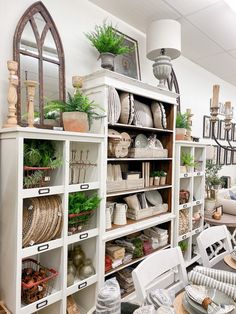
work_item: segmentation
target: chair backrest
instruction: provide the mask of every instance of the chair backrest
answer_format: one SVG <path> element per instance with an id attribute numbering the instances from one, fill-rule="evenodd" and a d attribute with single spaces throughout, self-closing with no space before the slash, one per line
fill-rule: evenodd
<path id="1" fill-rule="evenodd" d="M 229 232 L 226 226 L 222 225 L 223 226 L 216 226 L 208 228 L 201 232 L 201 233 L 197 238 L 197 242 L 200 255 L 202 260 L 203 266 L 210 267 L 214 266 L 216 264 L 232 251 L 232 246 Z"/>
<path id="2" fill-rule="evenodd" d="M 133 270 L 132 275 L 136 294 L 138 302 L 142 303 L 145 299 L 148 291 L 157 288 L 166 288 L 173 289 L 176 294 L 178 292 L 186 286 L 188 282 L 186 269 L 184 261 L 180 247 L 176 247 L 168 249 L 162 250 L 155 253 L 148 257 L 144 260 Z"/>

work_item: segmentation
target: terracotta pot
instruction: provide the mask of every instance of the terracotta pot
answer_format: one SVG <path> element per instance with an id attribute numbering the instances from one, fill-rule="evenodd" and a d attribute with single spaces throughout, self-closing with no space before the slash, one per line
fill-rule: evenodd
<path id="1" fill-rule="evenodd" d="M 185 140 L 186 130 L 187 129 L 181 128 L 176 128 L 176 140 Z"/>
<path id="2" fill-rule="evenodd" d="M 64 130 L 67 131 L 77 132 L 81 132 L 85 133 L 89 131 L 89 126 L 87 113 L 83 112 L 64 112 L 62 115 Z"/>

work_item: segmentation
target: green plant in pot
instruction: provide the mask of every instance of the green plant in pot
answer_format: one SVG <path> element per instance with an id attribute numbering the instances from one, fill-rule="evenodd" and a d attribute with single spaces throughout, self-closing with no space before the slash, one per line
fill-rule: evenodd
<path id="1" fill-rule="evenodd" d="M 154 170 L 153 172 L 152 170 L 151 176 L 151 178 L 152 176 L 154 181 L 153 182 L 155 186 L 159 186 L 160 184 L 160 171 L 158 171 Z"/>
<path id="2" fill-rule="evenodd" d="M 160 179 L 160 185 L 165 185 L 166 183 L 167 172 L 166 172 L 163 170 L 162 169 L 159 173 Z"/>
<path id="3" fill-rule="evenodd" d="M 178 112 L 176 118 L 176 140 L 183 140 L 185 139 L 186 131 L 190 129 L 190 126 L 188 120 L 188 113 L 180 114 L 182 113 Z"/>
<path id="4" fill-rule="evenodd" d="M 223 183 L 218 174 L 219 171 L 221 170 L 222 166 L 213 163 L 212 160 L 207 160 L 206 162 L 205 181 L 206 197 L 205 202 L 205 209 L 208 210 L 213 210 L 215 206 L 216 202 L 216 193 L 221 187 Z"/>
<path id="5" fill-rule="evenodd" d="M 66 131 L 83 132 L 88 132 L 92 123 L 93 119 L 104 117 L 95 111 L 96 108 L 102 109 L 95 105 L 94 102 L 89 100 L 88 96 L 84 95 L 78 87 L 73 96 L 68 92 L 68 99 L 64 106 L 62 117 L 63 121 L 64 128 Z"/>
<path id="6" fill-rule="evenodd" d="M 191 153 L 187 152 L 182 152 L 181 155 L 181 162 L 182 166 L 181 166 L 180 170 L 182 173 L 191 172 L 191 168 L 195 167 L 196 163 L 194 160 L 194 158 Z"/>
<path id="7" fill-rule="evenodd" d="M 180 248 L 183 254 L 184 253 L 185 253 L 188 248 L 188 242 L 185 240 L 180 242 L 179 241 L 178 245 Z"/>
<path id="8" fill-rule="evenodd" d="M 101 62 L 102 67 L 110 70 L 114 70 L 114 60 L 115 56 L 131 52 L 133 49 L 125 44 L 124 36 L 118 33 L 116 28 L 115 28 L 110 24 L 104 22 L 103 25 L 96 25 L 94 31 L 85 34 L 91 43 L 93 47 L 95 47 L 100 54 Z"/>
<path id="9" fill-rule="evenodd" d="M 51 100 L 47 102 L 44 107 L 44 123 L 45 125 L 54 126 L 60 126 L 61 122 L 61 114 L 64 110 L 65 106 L 65 104 L 63 101 L 57 100 Z"/>

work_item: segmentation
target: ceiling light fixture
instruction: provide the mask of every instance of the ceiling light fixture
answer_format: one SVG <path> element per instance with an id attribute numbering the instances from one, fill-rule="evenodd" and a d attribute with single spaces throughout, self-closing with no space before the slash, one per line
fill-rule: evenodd
<path id="1" fill-rule="evenodd" d="M 229 7 L 235 12 L 236 12 L 236 1 L 234 0 L 224 0 Z"/>

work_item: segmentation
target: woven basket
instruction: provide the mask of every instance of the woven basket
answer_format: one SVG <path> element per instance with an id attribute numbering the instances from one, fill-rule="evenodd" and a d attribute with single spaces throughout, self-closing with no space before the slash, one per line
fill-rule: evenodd
<path id="1" fill-rule="evenodd" d="M 24 184 L 24 188 L 30 188 L 34 188 L 43 187 L 49 184 L 50 180 L 50 174 L 52 170 L 52 168 L 50 167 L 33 167 L 25 166 L 23 167 L 24 173 L 24 178 L 29 177 L 35 173 L 36 171 L 40 171 L 43 172 L 43 176 L 42 177 L 39 181 L 34 183 L 34 184 L 29 185 L 26 187 L 25 182 Z"/>
<path id="2" fill-rule="evenodd" d="M 183 209 L 179 211 L 179 235 L 182 235 L 187 233 L 187 231 L 188 233 L 190 228 L 189 217 L 189 210 L 187 209 Z"/>

